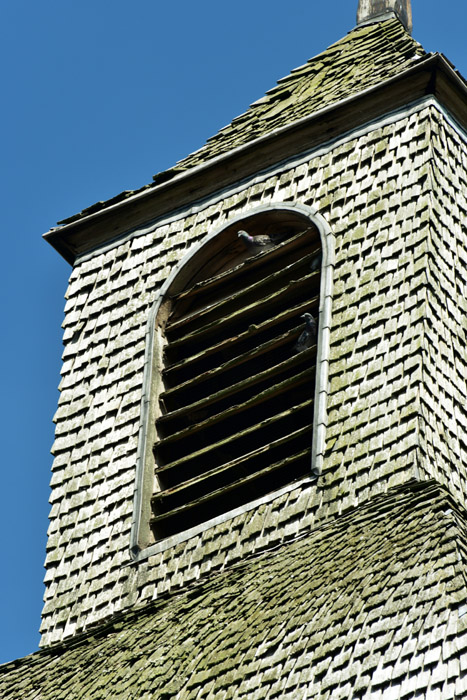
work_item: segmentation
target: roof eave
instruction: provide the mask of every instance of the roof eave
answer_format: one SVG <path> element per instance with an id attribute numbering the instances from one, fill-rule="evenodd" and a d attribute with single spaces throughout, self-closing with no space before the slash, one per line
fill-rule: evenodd
<path id="1" fill-rule="evenodd" d="M 331 105 L 218 156 L 175 176 L 167 182 L 143 190 L 119 202 L 57 228 L 53 228 L 43 236 L 71 265 L 79 255 L 89 252 L 171 211 L 177 210 L 212 193 L 298 153 L 335 138 L 374 119 L 423 97 L 433 95 L 445 106 L 462 125 L 467 125 L 467 85 L 442 54 L 435 54 L 416 62 L 414 66 L 396 76 Z"/>

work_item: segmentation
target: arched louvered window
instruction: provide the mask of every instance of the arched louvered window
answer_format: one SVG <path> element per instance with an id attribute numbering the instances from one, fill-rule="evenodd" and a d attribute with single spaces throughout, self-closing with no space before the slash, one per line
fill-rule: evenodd
<path id="1" fill-rule="evenodd" d="M 156 488 L 152 498 L 151 529 L 156 540 L 175 534 L 250 502 L 310 474 L 316 364 L 316 341 L 311 332 L 299 339 L 305 328 L 304 312 L 318 318 L 321 265 L 321 249 L 318 231 L 308 220 L 278 214 L 268 217 L 258 216 L 224 230 L 214 246 L 203 248 L 191 262 L 189 275 L 185 269 L 183 287 L 168 296 L 158 317 L 166 342 L 163 354 L 163 389 L 158 396 L 159 408 L 154 449 Z M 252 242 L 238 236 L 238 231 L 246 227 Z"/>

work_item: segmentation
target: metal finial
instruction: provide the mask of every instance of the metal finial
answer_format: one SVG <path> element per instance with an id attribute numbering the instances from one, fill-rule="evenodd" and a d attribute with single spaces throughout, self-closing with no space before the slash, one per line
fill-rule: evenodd
<path id="1" fill-rule="evenodd" d="M 412 33 L 412 17 L 411 0 L 359 0 L 357 16 L 357 24 L 363 24 L 375 21 L 393 13 L 398 17 L 408 32 Z"/>

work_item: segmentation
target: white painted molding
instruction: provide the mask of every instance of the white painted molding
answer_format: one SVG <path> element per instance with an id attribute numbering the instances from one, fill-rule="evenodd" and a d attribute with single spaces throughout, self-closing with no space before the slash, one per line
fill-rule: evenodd
<path id="1" fill-rule="evenodd" d="M 297 202 L 272 202 L 271 204 L 250 209 L 224 223 L 210 233 L 200 242 L 194 244 L 174 269 L 161 288 L 151 308 L 147 324 L 145 356 L 138 442 L 130 548 L 133 561 L 140 561 L 192 537 L 219 523 L 256 508 L 259 504 L 269 502 L 304 483 L 312 483 L 322 471 L 327 420 L 327 403 L 329 376 L 329 348 L 331 321 L 335 246 L 334 237 L 327 221 L 313 208 Z M 145 546 L 149 533 L 150 502 L 153 486 L 154 461 L 152 455 L 152 445 L 155 440 L 155 424 L 158 408 L 158 395 L 161 389 L 160 379 L 163 339 L 159 330 L 157 320 L 164 301 L 168 299 L 174 284 L 204 247 L 211 246 L 213 240 L 228 228 L 241 224 L 244 220 L 274 211 L 290 212 L 315 226 L 319 232 L 323 254 L 320 293 L 313 430 L 310 476 L 211 520 L 152 545 Z"/>

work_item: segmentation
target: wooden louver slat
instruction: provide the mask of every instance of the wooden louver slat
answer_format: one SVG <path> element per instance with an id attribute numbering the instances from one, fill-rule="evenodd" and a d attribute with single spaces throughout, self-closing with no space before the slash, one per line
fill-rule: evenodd
<path id="1" fill-rule="evenodd" d="M 252 425 L 240 431 L 220 440 L 212 442 L 204 448 L 190 453 L 182 458 L 175 461 L 167 463 L 156 468 L 156 474 L 160 474 L 169 470 L 181 467 L 189 460 L 199 457 L 206 457 L 209 452 L 226 445 L 233 440 L 245 438 L 253 432 L 269 426 L 275 430 L 279 420 L 289 415 L 293 415 L 298 411 L 305 408 L 311 407 L 312 401 L 311 399 L 281 412 Z"/>
<path id="2" fill-rule="evenodd" d="M 262 453 L 268 451 L 272 451 L 277 447 L 291 441 L 295 438 L 305 436 L 309 431 L 309 426 L 287 434 L 272 442 L 264 445 L 235 459 L 204 472 L 197 476 L 180 483 L 173 488 L 169 488 L 155 495 L 153 499 L 155 502 L 164 500 L 196 484 L 228 471 L 231 471 L 243 463 L 250 461 Z M 167 465 L 173 468 L 174 465 Z"/>
<path id="3" fill-rule="evenodd" d="M 303 358 L 298 355 L 292 355 L 290 358 L 264 371 L 255 374 L 242 380 L 235 384 L 230 384 L 219 391 L 194 403 L 190 403 L 174 411 L 167 413 L 160 418 L 159 425 L 161 425 L 168 421 L 190 412 L 198 410 L 202 410 L 232 395 L 236 395 L 243 390 L 252 388 L 266 379 L 271 379 L 285 370 L 292 368 L 302 363 Z M 247 402 L 248 405 L 252 401 L 257 402 L 263 400 L 260 394 Z M 286 382 L 296 381 L 297 377 L 293 377 L 292 379 L 284 380 Z M 274 386 L 264 391 L 270 392 L 277 387 Z M 311 354 L 312 347 L 307 351 L 307 357 Z M 240 407 L 237 403 L 234 407 L 238 411 Z M 282 382 L 277 386 L 278 390 L 284 382 Z"/>
<path id="4" fill-rule="evenodd" d="M 263 290 L 273 285 L 284 284 L 284 278 L 290 278 L 288 284 L 296 284 L 298 280 L 293 279 L 292 275 L 301 268 L 303 269 L 307 262 L 311 262 L 314 254 L 308 254 L 302 258 L 293 262 L 265 277 L 236 291 L 227 297 L 212 303 L 191 313 L 186 314 L 181 318 L 173 322 L 169 322 L 166 328 L 166 333 L 173 333 L 181 328 L 194 323 L 201 324 L 206 317 L 214 316 L 222 319 L 226 318 L 226 312 L 230 306 L 237 307 L 237 311 L 243 312 L 246 310 L 241 304 L 243 298 L 249 299 L 253 297 L 261 299 L 263 303 L 269 299 Z M 255 303 L 250 301 L 250 305 Z"/>
<path id="5" fill-rule="evenodd" d="M 159 450 L 168 444 L 176 442 L 188 437 L 192 437 L 195 433 L 212 427 L 222 421 L 235 416 L 247 410 L 262 404 L 270 397 L 280 397 L 284 391 L 292 389 L 304 383 L 314 372 L 314 367 L 310 367 L 298 375 L 287 379 L 267 389 L 259 395 L 255 396 L 240 404 L 234 404 L 225 410 L 199 422 L 196 422 L 184 429 L 167 437 L 161 439 L 158 445 Z M 159 421 L 159 426 L 162 422 L 162 417 Z"/>
<path id="6" fill-rule="evenodd" d="M 163 512 L 153 516 L 151 522 L 155 524 L 161 521 L 178 515 L 204 503 L 212 500 L 219 496 L 227 493 L 230 491 L 262 477 L 275 471 L 281 468 L 286 467 L 299 458 L 306 458 L 308 450 L 304 450 L 298 454 L 290 456 L 261 470 L 244 477 L 234 482 L 227 483 L 222 488 L 204 495 L 203 497 L 167 512 Z"/>
<path id="7" fill-rule="evenodd" d="M 266 319 L 265 321 L 259 324 L 252 324 L 244 331 L 237 336 L 233 337 L 229 337 L 208 347 L 200 352 L 187 356 L 165 368 L 163 373 L 165 378 L 170 378 L 172 374 L 182 371 L 189 365 L 218 352 L 224 352 L 232 346 L 236 347 L 248 338 L 254 340 L 258 335 L 280 323 L 286 322 L 291 319 L 297 320 L 299 316 L 310 308 L 310 299 L 306 299 L 286 310 L 281 312 L 275 317 Z M 316 305 L 318 301 L 317 297 L 311 300 L 311 304 Z M 195 371 L 192 370 L 191 377 Z M 294 326 L 296 332 L 296 326 Z"/>
<path id="8" fill-rule="evenodd" d="M 207 323 L 178 338 L 170 339 L 169 349 L 176 348 L 183 344 L 192 343 L 204 343 L 208 340 L 215 339 L 217 334 L 228 334 L 230 327 L 238 323 L 247 325 L 254 322 L 257 316 L 263 318 L 266 314 L 270 316 L 278 304 L 285 303 L 289 298 L 295 302 L 300 298 L 305 298 L 309 285 L 315 276 L 315 273 L 307 273 L 303 277 L 292 280 L 287 284 L 265 298 L 245 305 L 240 309 L 227 316 L 222 316 Z"/>
<path id="9" fill-rule="evenodd" d="M 275 260 L 281 262 L 283 257 L 283 249 L 286 247 L 289 251 L 293 249 L 301 250 L 304 247 L 310 248 L 308 236 L 311 229 L 307 229 L 278 245 L 273 250 L 267 251 L 263 251 L 250 257 L 226 271 L 195 283 L 190 289 L 184 291 L 173 297 L 174 302 L 179 302 L 189 298 L 193 299 L 199 295 L 208 292 L 215 294 L 216 288 L 223 286 L 225 289 L 226 283 L 238 282 L 239 277 L 246 274 L 250 275 L 254 273 L 256 269 L 264 264 L 263 256 L 267 254 L 269 264 Z M 320 250 L 319 245 L 316 243 L 311 249 L 314 254 Z"/>
<path id="10" fill-rule="evenodd" d="M 319 249 L 319 239 L 314 230 L 308 229 L 283 240 L 268 250 L 246 257 L 244 250 L 239 261 L 234 256 L 229 267 L 209 278 L 209 273 L 173 298 L 171 310 L 166 326 L 167 345 L 165 349 L 163 375 L 165 387 L 159 398 L 162 414 L 156 423 L 158 439 L 154 447 L 156 462 L 155 474 L 159 487 L 152 499 L 152 526 L 156 539 L 174 534 L 262 496 L 307 475 L 310 465 L 316 344 L 298 353 L 294 346 L 304 326 L 300 316 L 306 311 L 318 316 L 320 271 L 313 269 L 312 262 Z"/>
<path id="11" fill-rule="evenodd" d="M 229 370 L 236 368 L 254 358 L 257 358 L 271 350 L 287 343 L 290 344 L 301 330 L 301 328 L 294 327 L 293 329 L 287 331 L 259 346 L 249 350 L 236 356 L 224 363 L 203 373 L 193 375 L 187 380 L 163 392 L 160 397 L 164 402 L 181 391 L 191 389 L 197 384 L 216 379 L 221 374 Z"/>

